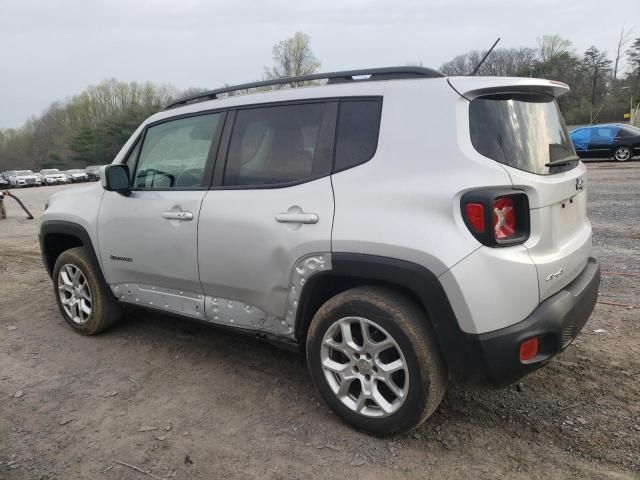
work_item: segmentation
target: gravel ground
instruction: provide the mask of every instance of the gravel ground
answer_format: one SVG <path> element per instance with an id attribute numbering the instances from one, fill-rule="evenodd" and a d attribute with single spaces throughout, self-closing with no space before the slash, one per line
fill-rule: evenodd
<path id="1" fill-rule="evenodd" d="M 58 313 L 49 279 L 41 263 L 37 241 L 38 218 L 51 191 L 70 187 L 41 187 L 17 192 L 37 218 L 29 222 L 9 199 L 7 221 L 0 222 L 0 478 L 5 479 L 142 479 L 150 477 L 118 462 L 134 465 L 158 478 L 363 478 L 457 479 L 478 478 L 640 478 L 640 309 L 599 303 L 584 331 L 563 354 L 515 386 L 497 390 L 473 389 L 452 385 L 438 411 L 418 431 L 387 438 L 377 438 L 354 431 L 334 416 L 314 391 L 302 356 L 215 327 L 130 308 L 126 320 L 109 332 L 93 338 L 73 334 Z M 589 212 L 594 228 L 594 244 L 604 272 L 600 301 L 640 306 L 639 277 L 619 274 L 640 272 L 640 161 L 628 164 L 590 163 L 588 176 Z"/>

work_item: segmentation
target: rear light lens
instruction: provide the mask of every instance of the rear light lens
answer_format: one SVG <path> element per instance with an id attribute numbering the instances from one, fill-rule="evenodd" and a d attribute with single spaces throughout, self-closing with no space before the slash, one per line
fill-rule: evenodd
<path id="1" fill-rule="evenodd" d="M 467 227 L 477 240 L 486 246 L 495 247 L 505 246 L 523 243 L 528 239 L 530 226 L 529 221 L 529 206 L 527 196 L 523 192 L 501 188 L 503 189 L 486 189 L 467 192 L 462 197 L 461 204 L 462 216 Z"/>
<path id="2" fill-rule="evenodd" d="M 516 213 L 514 203 L 512 197 L 501 197 L 494 200 L 492 208 L 493 212 L 493 227 L 496 240 L 509 238 L 516 235 Z"/>
<path id="3" fill-rule="evenodd" d="M 472 229 L 473 230 L 478 233 L 485 233 L 485 215 L 484 208 L 483 204 L 479 203 L 468 203 L 466 206 L 466 212 L 467 218 Z"/>
<path id="4" fill-rule="evenodd" d="M 539 352 L 539 341 L 538 337 L 534 337 L 524 341 L 520 344 L 519 353 L 519 357 L 521 362 L 525 362 L 530 361 L 537 357 Z"/>

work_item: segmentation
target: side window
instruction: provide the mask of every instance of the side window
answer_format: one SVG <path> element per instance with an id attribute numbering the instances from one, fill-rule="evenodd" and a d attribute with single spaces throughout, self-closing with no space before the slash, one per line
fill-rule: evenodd
<path id="1" fill-rule="evenodd" d="M 377 148 L 380 121 L 381 105 L 381 100 L 356 100 L 354 101 L 342 101 L 340 105 L 336 140 L 335 157 L 335 171 L 340 171 L 364 163 L 372 158 Z"/>
<path id="2" fill-rule="evenodd" d="M 302 181 L 313 177 L 317 172 L 317 166 L 322 163 L 322 157 L 327 151 L 321 145 L 321 129 L 326 109 L 325 103 L 302 104 L 244 109 L 237 112 L 231 139 L 224 176 L 224 186 L 252 186 L 269 185 Z"/>
<path id="3" fill-rule="evenodd" d="M 144 137 L 140 150 L 132 184 L 134 188 L 150 189 L 157 188 L 163 189 L 172 188 L 197 188 L 202 186 L 204 172 L 212 142 L 221 124 L 222 114 L 215 113 L 184 118 L 165 122 L 148 128 Z"/>
<path id="4" fill-rule="evenodd" d="M 613 127 L 611 130 L 611 137 L 612 141 L 617 137 L 620 135 L 620 131 L 621 131 L 620 127 Z"/>
<path id="5" fill-rule="evenodd" d="M 591 129 L 579 129 L 574 131 L 569 135 L 573 143 L 576 150 L 587 150 L 591 139 Z"/>
<path id="6" fill-rule="evenodd" d="M 598 141 L 604 143 L 611 142 L 613 139 L 613 129 L 609 127 L 605 127 L 603 128 L 597 128 L 594 136 L 594 140 L 597 138 Z"/>

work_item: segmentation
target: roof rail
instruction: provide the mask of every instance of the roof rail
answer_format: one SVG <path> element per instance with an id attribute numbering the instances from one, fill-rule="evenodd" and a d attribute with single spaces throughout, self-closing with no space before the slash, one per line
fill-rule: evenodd
<path id="1" fill-rule="evenodd" d="M 260 81 L 225 87 L 178 99 L 165 107 L 166 110 L 193 103 L 216 99 L 218 95 L 238 91 L 284 84 L 322 80 L 328 80 L 327 84 L 343 83 L 355 81 L 368 81 L 419 78 L 428 78 L 443 77 L 442 73 L 429 68 L 409 66 L 389 67 L 322 73 Z M 360 76 L 369 76 L 363 79 L 353 78 Z"/>

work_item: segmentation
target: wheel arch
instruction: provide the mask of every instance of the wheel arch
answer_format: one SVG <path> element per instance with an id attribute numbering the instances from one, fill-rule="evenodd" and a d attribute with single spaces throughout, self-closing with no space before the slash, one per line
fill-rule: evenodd
<path id="1" fill-rule="evenodd" d="M 319 307 L 328 299 L 341 292 L 357 286 L 370 285 L 383 285 L 398 290 L 414 300 L 425 310 L 430 326 L 435 333 L 440 350 L 451 372 L 462 371 L 464 359 L 461 353 L 465 351 L 466 338 L 460 328 L 448 298 L 437 276 L 426 267 L 404 260 L 365 254 L 333 253 L 331 262 L 332 266 L 331 270 L 317 274 L 311 277 L 302 290 L 300 298 L 300 307 L 296 315 L 295 336 L 299 343 L 303 345 L 311 319 Z"/>
<path id="2" fill-rule="evenodd" d="M 52 276 L 55 263 L 59 255 L 63 252 L 71 248 L 78 247 L 86 247 L 91 257 L 101 276 L 103 275 L 90 235 L 83 226 L 73 222 L 58 220 L 48 220 L 43 222 L 40 228 L 39 239 L 43 262 L 49 275 Z"/>

